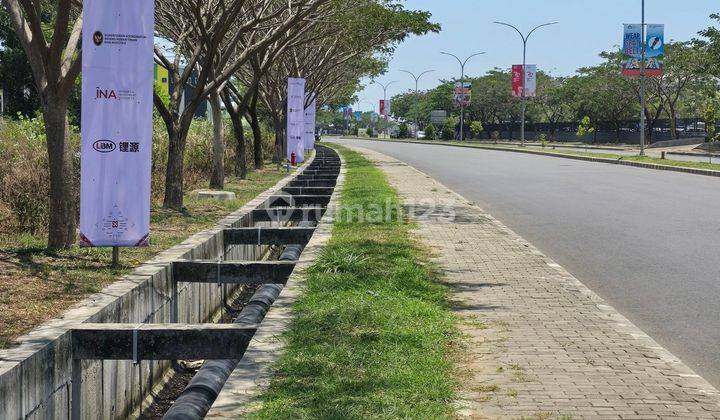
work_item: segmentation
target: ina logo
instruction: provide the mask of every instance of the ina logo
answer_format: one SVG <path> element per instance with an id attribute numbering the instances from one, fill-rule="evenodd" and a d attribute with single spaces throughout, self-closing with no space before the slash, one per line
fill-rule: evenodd
<path id="1" fill-rule="evenodd" d="M 100 46 L 103 42 L 104 40 L 104 36 L 102 32 L 100 31 L 96 31 L 93 35 L 93 41 L 96 46 Z"/>
<path id="2" fill-rule="evenodd" d="M 115 91 L 112 89 L 102 89 L 98 87 L 96 87 L 96 99 L 112 99 L 117 100 L 118 98 Z"/>

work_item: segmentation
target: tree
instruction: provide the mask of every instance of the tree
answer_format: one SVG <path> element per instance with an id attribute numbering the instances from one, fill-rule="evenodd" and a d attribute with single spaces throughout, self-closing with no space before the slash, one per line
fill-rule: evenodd
<path id="1" fill-rule="evenodd" d="M 154 99 L 155 106 L 164 122 L 168 132 L 169 142 L 163 206 L 180 211 L 183 205 L 183 160 L 188 132 L 198 106 L 210 94 L 221 91 L 227 81 L 255 54 L 291 31 L 303 26 L 299 24 L 331 0 L 291 0 L 284 2 L 269 0 L 218 0 L 192 1 L 158 0 L 156 4 L 156 29 L 164 37 L 174 43 L 173 58 L 159 47 L 155 48 L 156 62 L 168 69 L 174 88 L 168 106 L 156 95 Z M 194 87 L 189 98 L 183 98 L 184 88 L 190 84 Z M 242 45 L 241 40 L 251 40 L 248 44 Z"/>
<path id="2" fill-rule="evenodd" d="M 710 62 L 706 47 L 700 43 L 682 42 L 667 43 L 665 47 L 666 51 L 663 76 L 658 81 L 658 91 L 665 103 L 666 114 L 671 123 L 670 128 L 674 138 L 679 138 L 677 127 L 677 121 L 679 102 L 689 90 L 697 90 L 702 85 L 709 82 L 709 74 Z"/>
<path id="3" fill-rule="evenodd" d="M 512 138 L 512 126 L 520 114 L 520 103 L 517 99 L 512 97 L 511 87 L 511 75 L 509 71 L 494 68 L 481 77 L 472 79 L 473 96 L 468 111 L 468 117 L 472 120 L 479 120 L 485 128 L 493 124 L 507 124 Z"/>
<path id="4" fill-rule="evenodd" d="M 571 106 L 572 100 L 572 93 L 567 86 L 567 78 L 560 77 L 556 78 L 550 76 L 543 72 L 538 72 L 537 79 L 537 96 L 535 100 L 530 103 L 530 115 L 533 115 L 533 120 L 548 122 L 550 126 L 549 134 L 551 139 L 555 137 L 558 123 L 571 117 L 572 110 Z"/>
<path id="5" fill-rule="evenodd" d="M 578 69 L 578 75 L 567 79 L 561 94 L 566 98 L 570 113 L 576 121 L 587 115 L 592 121 L 601 122 L 614 129 L 616 136 L 616 140 L 620 140 L 621 129 L 624 121 L 635 118 L 640 111 L 637 92 L 631 82 L 622 75 L 619 61 L 614 57 L 606 57 L 606 61 L 596 66 Z"/>
<path id="6" fill-rule="evenodd" d="M 712 26 L 698 33 L 706 39 L 696 40 L 696 41 L 707 47 L 708 58 L 714 64 L 708 68 L 709 72 L 716 77 L 720 77 L 720 29 Z M 716 13 L 709 16 L 714 20 L 720 22 L 720 13 Z"/>
<path id="7" fill-rule="evenodd" d="M 33 78 L 32 70 L 30 64 L 11 23 L 9 14 L 5 8 L 0 8 L 0 89 L 4 90 L 5 100 L 5 113 L 15 117 L 18 113 L 26 117 L 33 116 L 40 106 Z"/>
<path id="8" fill-rule="evenodd" d="M 1 0 L 8 14 L 17 38 L 25 53 L 29 62 L 40 104 L 46 131 L 50 178 L 50 191 L 48 248 L 68 248 L 75 242 L 77 223 L 77 204 L 74 199 L 73 164 L 69 142 L 68 109 L 68 102 L 76 80 L 80 72 L 80 45 L 82 22 L 80 14 L 80 3 L 73 0 L 58 0 L 51 4 L 41 0 Z"/>

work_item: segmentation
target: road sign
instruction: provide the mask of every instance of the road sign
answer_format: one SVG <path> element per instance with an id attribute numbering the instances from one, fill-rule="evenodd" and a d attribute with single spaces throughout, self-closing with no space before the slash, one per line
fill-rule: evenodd
<path id="1" fill-rule="evenodd" d="M 447 120 L 447 111 L 443 110 L 435 110 L 430 112 L 430 122 L 433 124 L 444 124 Z"/>

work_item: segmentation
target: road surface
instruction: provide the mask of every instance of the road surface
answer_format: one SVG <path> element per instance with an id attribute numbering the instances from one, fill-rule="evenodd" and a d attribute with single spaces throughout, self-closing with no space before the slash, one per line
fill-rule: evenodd
<path id="1" fill-rule="evenodd" d="M 637 325 L 714 385 L 720 388 L 720 210 L 720 178 L 508 152 L 429 145 L 329 139 L 334 142 L 370 148 L 394 157 L 418 168 L 479 205 L 563 266 Z"/>

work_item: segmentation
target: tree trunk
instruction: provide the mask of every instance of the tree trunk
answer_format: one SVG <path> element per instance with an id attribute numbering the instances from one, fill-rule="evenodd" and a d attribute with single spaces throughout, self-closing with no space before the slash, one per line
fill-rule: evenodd
<path id="1" fill-rule="evenodd" d="M 77 223 L 77 205 L 74 191 L 72 154 L 69 145 L 69 130 L 67 118 L 67 104 L 54 98 L 44 98 L 43 103 L 43 112 L 47 141 L 47 146 L 50 177 L 49 216 L 48 249 L 68 248 L 75 243 Z"/>
<path id="2" fill-rule="evenodd" d="M 254 165 L 256 169 L 262 169 L 264 165 L 262 145 L 262 136 L 257 112 L 258 90 L 256 89 L 254 93 L 248 110 L 249 120 L 253 134 L 253 151 Z"/>
<path id="3" fill-rule="evenodd" d="M 213 160 L 211 177 L 210 182 L 210 188 L 221 190 L 224 188 L 225 173 L 224 162 L 225 149 L 224 132 L 222 117 L 222 111 L 220 101 L 220 97 L 217 92 L 213 92 L 209 97 L 212 112 L 213 130 Z"/>
<path id="4" fill-rule="evenodd" d="M 236 138 L 235 149 L 236 156 L 235 163 L 235 175 L 241 179 L 247 179 L 247 170 L 246 147 L 243 124 L 242 123 L 242 118 L 239 114 L 235 114 L 232 118 Z"/>
<path id="5" fill-rule="evenodd" d="M 275 150 L 274 159 L 281 163 L 286 155 L 284 145 L 284 133 L 282 125 L 282 121 L 280 117 L 276 115 L 273 115 L 273 119 L 275 134 Z"/>
<path id="6" fill-rule="evenodd" d="M 244 128 L 242 122 L 242 115 L 238 110 L 232 107 L 229 97 L 223 96 L 224 101 L 233 126 L 233 130 L 235 137 L 235 163 L 234 168 L 235 174 L 239 179 L 247 179 L 246 143 L 245 143 Z"/>
<path id="7" fill-rule="evenodd" d="M 677 130 L 677 120 L 676 116 L 675 107 L 673 103 L 669 101 L 668 101 L 670 121 L 670 125 L 671 133 L 673 139 L 679 139 L 679 133 Z"/>
<path id="8" fill-rule="evenodd" d="M 165 189 L 163 207 L 179 211 L 183 209 L 183 186 L 184 182 L 183 178 L 184 168 L 184 164 L 183 160 L 186 137 L 187 128 L 185 129 L 174 124 L 171 130 L 169 128 L 168 161 L 166 170 Z"/>

